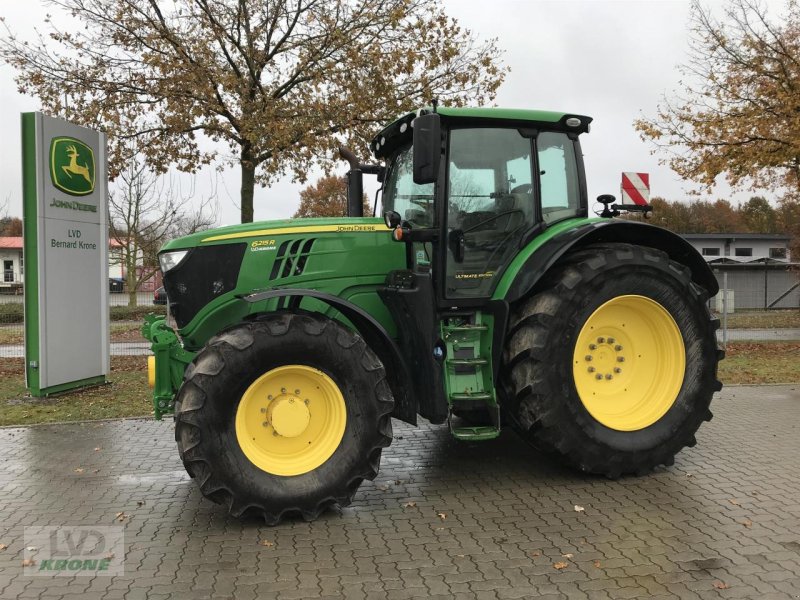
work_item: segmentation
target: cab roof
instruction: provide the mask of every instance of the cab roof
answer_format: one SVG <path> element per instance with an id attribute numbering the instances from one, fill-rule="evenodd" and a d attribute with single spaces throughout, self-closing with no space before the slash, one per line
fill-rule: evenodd
<path id="1" fill-rule="evenodd" d="M 530 109 L 463 107 L 445 107 L 439 106 L 436 111 L 444 121 L 468 125 L 485 125 L 493 121 L 507 121 L 504 126 L 514 122 L 521 128 L 540 128 L 578 133 L 588 133 L 592 117 L 570 113 Z M 411 139 L 411 123 L 416 117 L 433 111 L 432 107 L 423 107 L 399 118 L 385 128 L 371 141 L 370 148 L 377 158 L 385 158 L 399 146 Z M 577 119 L 581 122 L 576 125 L 567 125 L 567 119 Z"/>

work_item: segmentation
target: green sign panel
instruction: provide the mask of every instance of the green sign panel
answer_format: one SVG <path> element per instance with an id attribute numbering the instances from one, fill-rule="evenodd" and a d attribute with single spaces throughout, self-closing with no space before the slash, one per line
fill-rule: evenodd
<path id="1" fill-rule="evenodd" d="M 105 138 L 102 134 L 40 113 L 24 113 L 22 117 L 24 258 L 26 384 L 34 396 L 46 396 L 67 390 L 105 382 L 110 366 L 108 308 L 108 240 Z"/>
<path id="2" fill-rule="evenodd" d="M 79 140 L 69 137 L 56 137 L 51 140 L 49 165 L 52 184 L 58 189 L 70 195 L 79 196 L 90 194 L 94 191 L 95 183 L 95 160 L 92 148 Z"/>

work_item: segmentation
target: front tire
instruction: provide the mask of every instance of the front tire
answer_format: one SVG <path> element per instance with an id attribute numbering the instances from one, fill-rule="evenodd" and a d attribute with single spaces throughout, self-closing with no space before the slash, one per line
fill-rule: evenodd
<path id="1" fill-rule="evenodd" d="M 543 451 L 555 454 L 582 471 L 614 477 L 630 473 L 646 473 L 659 464 L 672 465 L 676 452 L 695 443 L 695 433 L 703 421 L 712 419 L 709 405 L 714 392 L 722 388 L 715 374 L 722 354 L 717 348 L 715 332 L 717 323 L 711 320 L 706 306 L 707 292 L 692 282 L 689 270 L 656 249 L 625 244 L 592 245 L 570 254 L 544 278 L 533 295 L 515 307 L 507 340 L 503 381 L 507 396 L 507 417 L 524 439 Z"/>
<path id="2" fill-rule="evenodd" d="M 393 401 L 382 364 L 360 336 L 337 322 L 318 314 L 283 312 L 232 327 L 213 337 L 186 370 L 183 384 L 176 398 L 176 441 L 187 472 L 195 478 L 204 496 L 227 507 L 232 515 L 256 514 L 270 524 L 277 524 L 284 516 L 299 515 L 310 521 L 332 505 L 347 506 L 362 481 L 377 476 L 382 448 L 391 444 L 391 413 Z"/>

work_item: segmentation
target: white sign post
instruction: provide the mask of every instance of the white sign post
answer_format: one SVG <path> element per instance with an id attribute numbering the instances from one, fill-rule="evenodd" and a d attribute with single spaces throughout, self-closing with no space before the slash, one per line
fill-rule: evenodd
<path id="1" fill-rule="evenodd" d="M 107 193 L 105 136 L 101 133 L 37 113 L 24 113 L 22 117 L 25 325 L 26 383 L 33 396 L 42 396 L 105 382 L 109 368 L 108 248 Z"/>

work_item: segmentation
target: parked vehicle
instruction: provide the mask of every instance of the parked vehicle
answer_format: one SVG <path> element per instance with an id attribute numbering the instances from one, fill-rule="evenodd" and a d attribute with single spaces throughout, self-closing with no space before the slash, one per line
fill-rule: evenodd
<path id="1" fill-rule="evenodd" d="M 154 295 L 153 304 L 158 305 L 166 305 L 168 300 L 167 301 L 167 296 L 165 288 L 163 286 L 158 288 L 154 291 Z"/>
<path id="2" fill-rule="evenodd" d="M 253 512 L 272 524 L 293 513 L 311 519 L 332 504 L 348 505 L 363 479 L 376 477 L 382 449 L 392 442 L 391 416 L 415 425 L 418 414 L 433 423 L 447 423 L 454 438 L 471 442 L 491 440 L 509 426 L 530 443 L 581 470 L 611 477 L 646 473 L 659 464 L 672 465 L 676 452 L 695 443 L 695 431 L 711 417 L 710 400 L 721 387 L 716 375 L 720 353 L 706 301 L 718 291 L 717 280 L 699 253 L 678 235 L 647 224 L 611 218 L 624 208 L 602 195 L 603 214 L 591 219 L 579 137 L 588 132 L 591 117 L 530 110 L 435 108 L 409 113 L 380 131 L 369 147 L 380 164 L 361 164 L 348 149 L 340 152 L 350 163 L 347 218 L 303 219 L 237 225 L 198 233 L 166 243 L 159 256 L 179 336 L 159 317 L 149 316 L 143 332 L 152 342 L 155 415 L 174 412 L 180 458 L 204 494 L 236 515 Z M 362 174 L 376 174 L 382 183 L 384 219 L 362 217 Z"/>

